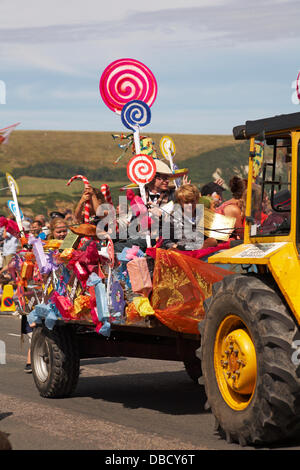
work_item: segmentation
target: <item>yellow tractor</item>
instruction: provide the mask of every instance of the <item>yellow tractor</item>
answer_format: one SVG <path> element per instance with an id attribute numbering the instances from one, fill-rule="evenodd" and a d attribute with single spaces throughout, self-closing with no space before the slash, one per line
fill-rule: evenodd
<path id="1" fill-rule="evenodd" d="M 249 268 L 249 272 L 227 276 L 220 282 L 213 285 L 213 295 L 205 302 L 206 317 L 200 324 L 201 344 L 198 355 L 202 362 L 203 379 L 208 402 L 216 419 L 218 431 L 230 442 L 238 442 L 242 445 L 272 443 L 295 437 L 300 429 L 300 253 L 300 128 L 300 112 L 257 120 L 249 121 L 232 129 L 235 140 L 249 140 L 250 146 L 244 234 L 243 242 L 230 249 L 211 256 L 208 263 L 238 265 Z"/>

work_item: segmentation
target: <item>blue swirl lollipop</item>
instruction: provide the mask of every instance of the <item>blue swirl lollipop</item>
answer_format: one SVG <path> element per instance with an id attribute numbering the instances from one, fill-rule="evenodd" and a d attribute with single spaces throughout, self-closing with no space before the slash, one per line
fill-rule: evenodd
<path id="1" fill-rule="evenodd" d="M 121 119 L 124 126 L 131 130 L 135 130 L 136 126 L 142 127 L 150 123 L 151 119 L 151 114 L 150 107 L 144 102 L 140 100 L 131 100 L 123 106 L 121 113 Z"/>

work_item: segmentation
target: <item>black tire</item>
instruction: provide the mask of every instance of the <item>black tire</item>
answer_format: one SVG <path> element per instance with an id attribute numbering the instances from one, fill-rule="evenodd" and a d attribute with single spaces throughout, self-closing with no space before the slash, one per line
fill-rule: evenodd
<path id="1" fill-rule="evenodd" d="M 185 360 L 184 363 L 185 369 L 188 375 L 192 380 L 194 383 L 198 384 L 199 379 L 202 375 L 202 370 L 200 358 L 196 357 L 193 359 L 189 360 Z"/>
<path id="2" fill-rule="evenodd" d="M 31 353 L 32 371 L 35 383 L 39 392 L 42 397 L 51 398 L 58 398 L 67 397 L 71 395 L 75 389 L 78 381 L 80 367 L 80 363 L 77 340 L 75 333 L 71 325 L 67 326 L 55 326 L 52 331 L 43 326 L 39 326 L 34 329 L 31 345 Z"/>
<path id="3" fill-rule="evenodd" d="M 237 442 L 243 445 L 258 445 L 276 443 L 295 436 L 300 431 L 300 379 L 299 360 L 295 360 L 295 347 L 293 343 L 299 336 L 298 327 L 280 294 L 260 280 L 252 276 L 242 275 L 228 276 L 213 286 L 213 293 L 206 303 L 206 316 L 201 329 L 201 346 L 196 354 L 201 358 L 205 389 L 209 405 L 217 421 L 217 431 L 230 442 Z M 251 395 L 244 409 L 233 409 L 216 377 L 221 377 L 217 363 L 219 359 L 216 355 L 219 333 L 225 323 L 236 316 L 241 322 L 241 329 L 248 332 L 255 349 L 256 365 L 256 379 Z M 228 360 L 226 365 L 220 361 L 223 367 L 228 367 Z"/>

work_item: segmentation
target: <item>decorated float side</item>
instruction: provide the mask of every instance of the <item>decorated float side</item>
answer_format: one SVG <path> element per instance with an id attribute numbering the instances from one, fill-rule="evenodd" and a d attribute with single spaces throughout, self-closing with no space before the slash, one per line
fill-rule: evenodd
<path id="1" fill-rule="evenodd" d="M 227 272 L 217 267 L 208 266 L 205 262 L 177 251 L 164 250 L 157 247 L 152 249 L 150 243 L 145 253 L 137 246 L 123 249 L 121 253 L 115 253 L 113 240 L 106 233 L 104 239 L 98 239 L 96 226 L 90 223 L 89 203 L 84 210 L 84 224 L 70 227 L 70 231 L 65 240 L 43 240 L 30 237 L 16 256 L 11 266 L 17 288 L 17 301 L 22 314 L 28 315 L 28 323 L 37 325 L 43 323 L 52 330 L 57 321 L 74 322 L 89 325 L 99 334 L 109 337 L 112 325 L 144 325 L 154 319 L 176 332 L 198 334 L 198 322 L 204 317 L 203 301 L 211 294 L 212 284 L 222 279 Z M 128 162 L 127 173 L 131 188 L 138 188 L 141 197 L 134 194 L 132 190 L 127 190 L 128 201 L 138 214 L 144 213 L 148 223 L 145 193 L 145 186 L 155 176 L 157 155 L 148 138 L 140 135 L 140 128 L 150 123 L 152 106 L 157 96 L 157 82 L 151 70 L 139 61 L 132 59 L 120 59 L 110 64 L 104 71 L 100 80 L 100 93 L 104 102 L 111 110 L 119 115 L 124 126 L 132 132 L 126 136 L 127 142 L 126 150 L 131 145 L 134 154 Z M 187 170 L 179 170 L 174 163 L 175 145 L 170 136 L 164 136 L 160 142 L 160 150 L 174 174 L 174 183 L 176 187 L 180 184 L 179 176 Z M 102 190 L 108 204 L 112 204 L 109 187 L 103 184 Z M 68 186 L 76 179 L 81 179 L 85 186 L 90 182 L 82 175 L 76 175 L 67 182 Z M 197 258 L 214 250 L 198 250 Z M 9 183 L 14 193 L 15 180 Z M 227 247 L 222 244 L 216 249 Z"/>
<path id="2" fill-rule="evenodd" d="M 157 94 L 157 84 L 154 76 L 148 68 L 134 59 L 121 59 L 110 64 L 104 71 L 100 80 L 100 93 L 106 105 L 121 118 L 123 124 L 131 132 L 126 136 L 112 136 L 126 141 L 123 154 L 132 146 L 133 156 L 128 160 L 127 173 L 130 183 L 124 188 L 133 214 L 141 216 L 141 225 L 145 224 L 147 247 L 144 251 L 136 245 L 123 248 L 120 253 L 115 250 L 114 241 L 108 232 L 98 230 L 98 225 L 91 223 L 89 204 L 85 206 L 84 223 L 71 226 L 65 240 L 44 240 L 32 237 L 24 237 L 17 197 L 17 184 L 11 176 L 8 182 L 14 199 L 16 220 L 14 233 L 21 238 L 22 246 L 9 266 L 16 290 L 15 298 L 20 312 L 35 329 L 32 344 L 32 363 L 34 378 L 42 396 L 58 396 L 70 394 L 79 372 L 78 363 L 74 358 L 113 355 L 117 355 L 183 360 L 192 378 L 200 376 L 200 364 L 194 353 L 199 344 L 199 323 L 204 316 L 203 302 L 211 295 L 213 284 L 221 280 L 231 272 L 208 264 L 200 259 L 213 252 L 229 247 L 229 233 L 220 232 L 218 247 L 186 252 L 161 249 L 159 243 L 152 247 L 147 230 L 151 222 L 147 209 L 145 187 L 155 175 L 158 158 L 150 139 L 140 134 L 140 128 L 148 124 L 151 118 L 150 108 L 154 102 Z M 160 148 L 163 158 L 167 160 L 172 171 L 175 188 L 181 184 L 180 177 L 187 171 L 178 169 L 173 161 L 175 154 L 175 144 L 168 135 L 160 140 Z M 61 357 L 60 370 L 62 375 L 70 372 L 68 377 L 53 385 L 56 380 L 51 372 L 55 360 L 49 352 L 54 344 L 65 352 Z M 102 190 L 109 207 L 113 205 L 108 185 L 103 185 Z M 65 184 L 69 185 L 77 178 L 87 185 L 89 181 L 82 175 L 75 175 Z M 67 340 L 62 338 L 75 332 L 77 336 Z M 169 344 L 161 338 L 171 337 Z M 97 338 L 107 340 L 98 343 Z M 189 340 L 190 347 L 183 346 Z M 71 386 L 62 385 L 69 381 Z"/>

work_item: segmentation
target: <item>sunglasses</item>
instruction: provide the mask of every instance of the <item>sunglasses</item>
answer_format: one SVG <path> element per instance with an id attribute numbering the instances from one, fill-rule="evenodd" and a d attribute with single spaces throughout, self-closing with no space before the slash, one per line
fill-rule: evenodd
<path id="1" fill-rule="evenodd" d="M 158 179 L 163 180 L 168 180 L 169 178 L 169 176 L 167 175 L 162 175 L 156 174 L 156 176 L 154 176 Z"/>

